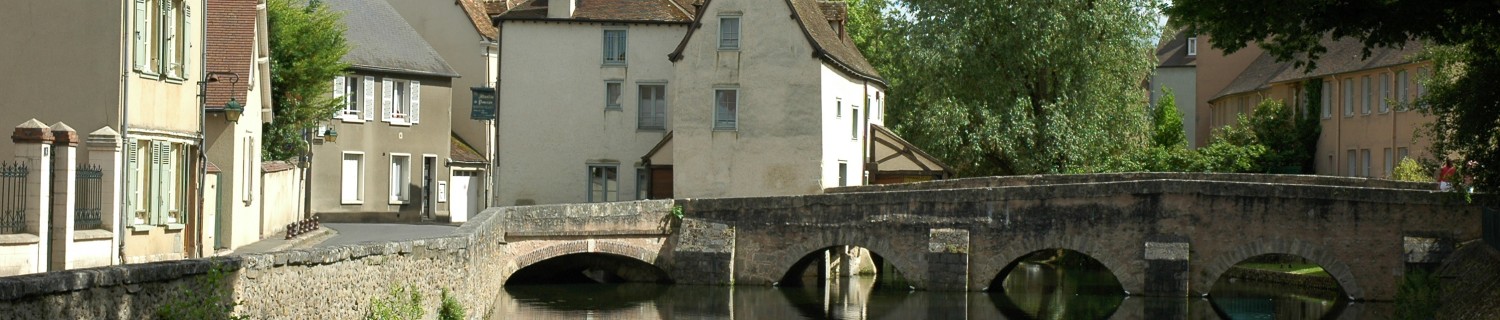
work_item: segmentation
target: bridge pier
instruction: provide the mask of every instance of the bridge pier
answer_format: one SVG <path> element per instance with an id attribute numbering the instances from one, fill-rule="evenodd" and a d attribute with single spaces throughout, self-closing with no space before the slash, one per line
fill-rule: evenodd
<path id="1" fill-rule="evenodd" d="M 1186 236 L 1157 236 L 1148 238 L 1144 245 L 1144 258 L 1147 262 L 1144 277 L 1144 292 L 1131 292 L 1131 294 L 1180 297 L 1189 295 L 1190 285 L 1190 268 L 1189 261 L 1190 244 Z"/>
<path id="2" fill-rule="evenodd" d="M 929 241 L 928 252 L 925 257 L 928 264 L 927 285 L 926 289 L 937 291 L 968 291 L 969 263 L 969 231 L 962 229 L 931 229 L 929 233 Z"/>

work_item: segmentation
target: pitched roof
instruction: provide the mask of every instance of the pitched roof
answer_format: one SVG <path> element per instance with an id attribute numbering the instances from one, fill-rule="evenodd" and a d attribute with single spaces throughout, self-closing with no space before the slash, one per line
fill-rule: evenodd
<path id="1" fill-rule="evenodd" d="M 1156 56 L 1159 63 L 1158 68 L 1177 67 L 1187 67 L 1196 66 L 1196 55 L 1191 56 L 1187 55 L 1187 39 L 1189 36 L 1185 30 L 1177 32 L 1175 36 L 1164 41 L 1159 45 L 1156 51 Z"/>
<path id="2" fill-rule="evenodd" d="M 502 20 L 566 20 L 589 21 L 644 22 L 671 23 L 686 23 L 692 21 L 692 17 L 685 7 L 681 6 L 679 0 L 579 0 L 578 7 L 574 9 L 572 17 L 561 19 L 547 18 L 549 0 L 531 0 L 520 4 L 498 17 Z"/>
<path id="3" fill-rule="evenodd" d="M 813 49 L 815 56 L 835 66 L 840 70 L 854 77 L 869 80 L 885 86 L 885 82 L 876 69 L 869 63 L 849 37 L 841 35 L 830 26 L 828 17 L 824 15 L 824 7 L 818 0 L 785 0 L 804 35 Z M 676 61 L 681 59 L 687 43 L 698 28 L 690 28 L 674 52 L 669 55 L 669 59 Z M 701 0 L 704 2 L 698 8 L 696 25 L 700 23 L 704 12 L 714 0 Z"/>
<path id="4" fill-rule="evenodd" d="M 488 14 L 488 10 L 485 5 L 481 4 L 476 0 L 457 0 L 458 5 L 462 8 L 480 34 L 492 41 L 498 39 L 498 29 L 492 24 Z"/>
<path id="5" fill-rule="evenodd" d="M 231 72 L 242 77 L 237 82 L 227 77 L 219 79 L 223 81 L 206 85 L 205 108 L 217 110 L 222 108 L 232 97 L 242 103 L 246 101 L 247 87 L 252 84 L 249 78 L 254 52 L 257 11 L 255 0 L 207 0 L 206 10 L 214 13 L 205 16 L 207 33 L 204 48 L 206 57 L 205 66 L 207 72 Z"/>
<path id="6" fill-rule="evenodd" d="M 456 133 L 452 133 L 450 139 L 450 158 L 452 162 L 462 164 L 486 164 L 488 162 L 476 149 L 461 138 Z"/>
<path id="7" fill-rule="evenodd" d="M 1317 69 L 1310 72 L 1305 72 L 1300 68 L 1294 68 L 1270 80 L 1274 82 L 1281 82 L 1320 77 L 1337 74 L 1393 66 L 1414 62 L 1415 55 L 1422 51 L 1423 45 L 1417 41 L 1408 41 L 1402 48 L 1371 48 L 1371 55 L 1367 58 L 1362 57 L 1364 45 L 1359 39 L 1349 38 L 1334 40 L 1325 37 L 1320 43 L 1328 49 L 1316 62 Z"/>
<path id="8" fill-rule="evenodd" d="M 1292 64 L 1291 62 L 1277 62 L 1275 58 L 1268 53 L 1262 53 L 1241 73 L 1217 94 L 1208 100 L 1212 101 L 1230 95 L 1261 90 L 1269 88 L 1273 78 L 1289 70 Z"/>
<path id="9" fill-rule="evenodd" d="M 349 51 L 342 59 L 356 69 L 426 75 L 453 77 L 459 76 L 423 38 L 385 1 L 357 0 L 323 0 L 323 4 L 328 5 L 331 10 L 343 13 L 343 21 L 347 27 L 345 37 L 350 47 Z"/>

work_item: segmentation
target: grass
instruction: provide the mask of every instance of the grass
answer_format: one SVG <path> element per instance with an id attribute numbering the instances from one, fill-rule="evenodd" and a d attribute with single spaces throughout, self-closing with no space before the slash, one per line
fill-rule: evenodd
<path id="1" fill-rule="evenodd" d="M 1331 276 L 1323 268 L 1315 264 L 1291 263 L 1243 263 L 1236 266 L 1245 268 L 1269 271 L 1302 275 L 1321 276 Z"/>

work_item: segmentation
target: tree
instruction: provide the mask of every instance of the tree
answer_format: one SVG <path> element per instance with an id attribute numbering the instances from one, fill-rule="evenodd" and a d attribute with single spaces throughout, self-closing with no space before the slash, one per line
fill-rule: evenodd
<path id="1" fill-rule="evenodd" d="M 1163 88 L 1162 102 L 1159 102 L 1153 115 L 1152 120 L 1152 129 L 1153 131 L 1152 140 L 1155 146 L 1160 147 L 1186 147 L 1185 133 L 1182 120 L 1182 115 L 1177 109 L 1175 102 L 1175 97 L 1171 89 Z"/>
<path id="2" fill-rule="evenodd" d="M 332 97 L 331 79 L 342 74 L 349 65 L 340 60 L 349 49 L 343 35 L 346 28 L 340 20 L 342 16 L 313 0 L 302 6 L 298 0 L 269 0 L 267 9 L 270 31 L 269 41 L 271 55 L 272 98 L 274 105 L 274 121 L 263 126 L 263 155 L 266 160 L 286 160 L 303 154 L 308 146 L 303 134 L 322 121 L 329 119 L 334 112 L 343 107 L 343 102 Z"/>
<path id="3" fill-rule="evenodd" d="M 1151 39 L 1155 38 L 1154 4 L 1141 1 L 1115 0 L 1089 1 L 1053 0 L 1010 1 L 1002 3 L 974 0 L 863 0 L 855 3 L 850 15 L 854 39 L 890 84 L 889 120 L 894 130 L 955 167 L 963 175 L 1023 174 L 1092 171 L 1148 140 L 1146 94 L 1140 85 L 1153 68 Z"/>
<path id="4" fill-rule="evenodd" d="M 1311 69 L 1316 66 L 1310 63 L 1327 50 L 1319 41 L 1326 35 L 1334 38 L 1353 37 L 1363 41 L 1368 56 L 1371 48 L 1400 46 L 1410 40 L 1426 41 L 1430 49 L 1426 57 L 1435 63 L 1432 78 L 1420 79 L 1429 89 L 1430 94 L 1418 100 L 1417 107 L 1436 119 L 1424 132 L 1433 139 L 1433 155 L 1442 159 L 1452 154 L 1481 163 L 1474 175 L 1479 188 L 1485 189 L 1500 181 L 1500 172 L 1486 168 L 1500 159 L 1500 92 L 1494 89 L 1500 86 L 1500 2 L 1487 0 L 1428 1 L 1422 0 L 1354 1 L 1330 1 L 1300 0 L 1272 5 L 1257 1 L 1211 0 L 1176 0 L 1164 10 L 1178 24 L 1187 28 L 1188 32 L 1212 34 L 1210 44 L 1231 53 L 1254 42 L 1281 61 L 1296 61 L 1298 65 Z"/>

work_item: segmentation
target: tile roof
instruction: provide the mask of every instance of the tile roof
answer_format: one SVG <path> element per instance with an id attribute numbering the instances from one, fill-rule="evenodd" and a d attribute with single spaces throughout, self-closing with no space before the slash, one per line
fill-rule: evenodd
<path id="1" fill-rule="evenodd" d="M 1326 38 L 1321 42 L 1328 50 L 1316 60 L 1316 70 L 1306 71 L 1290 62 L 1277 62 L 1270 54 L 1263 53 L 1223 90 L 1208 100 L 1212 101 L 1225 96 L 1259 90 L 1268 88 L 1270 84 L 1316 78 L 1332 75 L 1399 65 L 1414 62 L 1414 56 L 1422 51 L 1421 42 L 1410 41 L 1401 48 L 1373 48 L 1368 58 L 1363 57 L 1363 43 L 1357 39 L 1349 38 L 1337 40 Z"/>
<path id="2" fill-rule="evenodd" d="M 287 161 L 266 161 L 261 163 L 261 173 L 268 173 L 279 172 L 289 170 L 296 168 L 295 165 Z"/>
<path id="3" fill-rule="evenodd" d="M 491 41 L 498 39 L 498 29 L 491 22 L 488 11 L 485 4 L 481 4 L 476 0 L 457 0 L 457 2 L 469 18 L 478 32 Z M 504 3 L 499 3 L 503 9 Z"/>
<path id="4" fill-rule="evenodd" d="M 388 2 L 371 0 L 322 0 L 323 4 L 328 5 L 331 10 L 343 13 L 343 21 L 347 27 L 345 37 L 350 46 L 350 50 L 342 59 L 358 69 L 414 74 L 455 77 L 459 76 L 441 57 L 395 10 Z"/>
<path id="5" fill-rule="evenodd" d="M 1275 58 L 1268 53 L 1262 53 L 1241 73 L 1217 94 L 1208 100 L 1212 101 L 1230 95 L 1261 90 L 1269 88 L 1272 79 L 1290 69 L 1292 62 L 1277 62 Z"/>
<path id="6" fill-rule="evenodd" d="M 470 145 L 456 134 L 451 134 L 450 143 L 450 160 L 456 163 L 483 164 L 488 162 L 474 147 Z"/>
<path id="7" fill-rule="evenodd" d="M 854 77 L 869 80 L 885 86 L 886 84 L 877 71 L 862 54 L 850 38 L 835 31 L 829 23 L 828 17 L 824 15 L 826 2 L 814 0 L 784 0 L 813 49 L 815 56 L 835 66 L 840 70 Z M 689 28 L 685 36 L 674 52 L 669 55 L 669 59 L 676 61 L 682 58 L 686 45 L 698 28 Z M 702 11 L 706 10 L 713 0 L 702 0 L 702 5 L 698 6 L 698 20 L 703 17 Z M 830 12 L 840 12 L 843 10 L 835 9 Z"/>
<path id="8" fill-rule="evenodd" d="M 501 15 L 498 19 L 507 20 L 570 20 L 593 21 L 648 22 L 675 23 L 686 23 L 693 20 L 687 8 L 681 5 L 680 0 L 581 0 L 575 9 L 571 18 L 563 19 L 552 19 L 547 17 L 549 0 L 531 0 L 520 4 Z"/>
<path id="9" fill-rule="evenodd" d="M 239 82 L 233 82 L 227 77 L 206 86 L 205 109 L 221 109 L 232 97 L 242 103 L 246 101 L 247 87 L 252 84 L 249 78 L 254 54 L 257 0 L 207 0 L 206 11 L 214 13 L 206 16 L 206 41 L 204 45 L 206 72 L 230 72 L 240 75 Z"/>
<path id="10" fill-rule="evenodd" d="M 1159 63 L 1158 68 L 1175 67 L 1188 67 L 1196 65 L 1196 56 L 1188 56 L 1186 47 L 1188 35 L 1185 31 L 1178 31 L 1173 37 L 1162 42 L 1158 47 L 1156 51 L 1156 56 Z"/>

